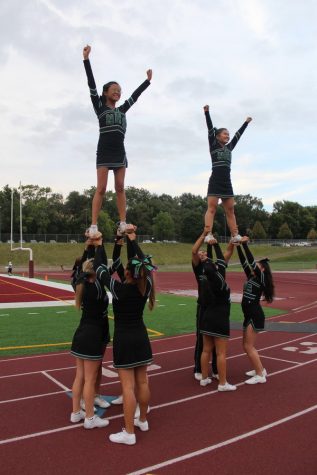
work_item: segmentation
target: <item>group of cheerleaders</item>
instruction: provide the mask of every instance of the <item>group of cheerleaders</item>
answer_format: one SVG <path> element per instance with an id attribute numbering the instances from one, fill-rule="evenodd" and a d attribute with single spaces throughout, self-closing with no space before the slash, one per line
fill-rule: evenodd
<path id="1" fill-rule="evenodd" d="M 92 224 L 86 232 L 87 239 L 83 256 L 76 261 L 72 278 L 75 295 L 76 307 L 82 311 L 81 320 L 72 340 L 71 353 L 76 357 L 76 374 L 72 389 L 72 400 L 73 408 L 70 418 L 72 423 L 84 422 L 84 428 L 89 429 L 108 426 L 109 420 L 95 415 L 95 406 L 106 408 L 111 404 L 100 396 L 103 356 L 110 340 L 108 317 L 108 290 L 112 296 L 114 320 L 113 351 L 113 365 L 118 371 L 123 393 L 112 404 L 123 404 L 124 420 L 125 427 L 120 432 L 109 435 L 110 442 L 132 445 L 136 444 L 135 427 L 143 431 L 149 431 L 148 417 L 150 394 L 147 367 L 152 361 L 151 345 L 143 319 L 143 312 L 147 302 L 152 311 L 155 300 L 155 289 L 153 273 L 156 269 L 149 255 L 144 255 L 136 240 L 136 226 L 126 223 L 126 203 L 124 182 L 127 160 L 124 145 L 126 126 L 126 113 L 150 83 L 153 71 L 147 70 L 147 78 L 121 106 L 115 107 L 122 94 L 118 82 L 112 81 L 104 85 L 102 96 L 98 95 L 89 59 L 91 47 L 87 45 L 83 50 L 84 62 L 92 103 L 99 121 L 100 132 L 97 150 L 97 186 L 92 205 Z M 248 245 L 248 237 L 239 235 L 234 210 L 234 197 L 230 177 L 231 153 L 251 119 L 247 119 L 231 141 L 227 128 L 214 128 L 209 113 L 209 107 L 205 105 L 204 110 L 207 124 L 209 145 L 212 162 L 212 172 L 209 182 L 204 231 L 192 248 L 192 264 L 198 286 L 194 378 L 204 387 L 211 383 L 213 378 L 218 379 L 218 391 L 236 391 L 236 386 L 228 383 L 226 375 L 226 358 L 227 344 L 230 334 L 230 290 L 226 281 L 226 268 L 236 246 L 240 261 L 247 278 L 243 288 L 242 308 L 244 315 L 243 347 L 253 367 L 247 374 L 246 384 L 266 383 L 266 374 L 255 346 L 256 334 L 264 329 L 264 314 L 260 303 L 262 296 L 268 302 L 272 302 L 274 294 L 274 285 L 267 258 L 256 263 Z M 119 220 L 112 256 L 112 265 L 108 267 L 108 261 L 101 234 L 98 230 L 97 222 L 107 185 L 109 169 L 114 172 Z M 213 221 L 220 198 L 222 200 L 231 234 L 231 239 L 224 254 L 212 233 Z M 121 261 L 121 250 L 126 240 L 127 264 L 125 269 Z M 209 362 L 212 357 L 212 371 L 209 375 Z M 207 251 L 202 249 L 203 242 L 207 244 Z"/>

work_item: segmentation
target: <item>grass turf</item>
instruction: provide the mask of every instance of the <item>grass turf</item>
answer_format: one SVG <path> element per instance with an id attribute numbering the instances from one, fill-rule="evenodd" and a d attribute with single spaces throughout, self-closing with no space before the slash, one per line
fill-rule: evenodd
<path id="1" fill-rule="evenodd" d="M 43 353 L 69 349 L 72 337 L 80 319 L 80 313 L 72 305 L 60 307 L 45 307 L 4 309 L 0 309 L 1 338 L 0 357 L 9 356 Z M 146 308 L 144 318 L 150 337 L 158 337 L 157 331 L 165 336 L 195 332 L 196 298 L 163 294 L 158 294 L 155 309 L 151 312 Z M 231 321 L 242 321 L 242 312 L 239 304 L 232 304 L 231 311 Z M 279 309 L 264 307 L 264 313 L 268 317 L 282 313 Z M 110 318 L 110 331 L 113 336 L 113 320 Z M 112 316 L 112 307 L 110 306 L 108 315 Z M 25 348 L 25 347 L 35 345 L 35 347 Z"/>

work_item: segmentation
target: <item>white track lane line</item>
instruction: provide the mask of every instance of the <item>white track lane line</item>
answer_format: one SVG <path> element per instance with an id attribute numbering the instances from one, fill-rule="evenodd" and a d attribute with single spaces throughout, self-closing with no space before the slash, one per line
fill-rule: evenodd
<path id="1" fill-rule="evenodd" d="M 57 385 L 57 386 L 66 391 L 70 391 L 70 389 L 59 381 L 44 371 L 41 372 L 41 373 Z"/>
<path id="2" fill-rule="evenodd" d="M 59 428 L 28 434 L 7 439 L 0 440 L 0 445 L 2 445 L 20 441 L 45 435 L 48 435 L 72 429 L 80 428 L 84 424 L 77 424 L 73 425 L 64 426 Z M 204 393 L 189 397 L 177 400 L 172 401 L 155 406 L 151 406 L 151 411 L 154 410 L 176 405 L 196 399 L 214 394 L 218 394 L 217 389 L 212 391 L 204 392 Z M 294 370 L 299 368 L 313 363 L 317 361 L 317 358 L 306 362 L 302 363 L 295 366 L 289 367 L 270 374 L 267 377 L 269 378 L 279 374 Z M 107 419 L 111 420 L 120 418 L 124 417 L 122 413 L 114 416 L 107 417 Z M 246 383 L 242 382 L 237 384 L 237 386 L 241 386 Z"/>
<path id="3" fill-rule="evenodd" d="M 262 432 L 266 431 L 309 413 L 317 409 L 317 405 L 314 405 L 303 410 L 295 413 L 266 425 L 258 427 L 258 428 L 248 432 L 226 440 L 221 442 L 199 450 L 193 452 L 187 453 L 181 456 L 172 459 L 166 460 L 163 462 L 132 472 L 127 475 L 141 475 L 146 474 L 155 470 L 187 460 L 192 458 L 198 456 L 211 452 L 215 450 L 232 444 L 253 436 Z"/>

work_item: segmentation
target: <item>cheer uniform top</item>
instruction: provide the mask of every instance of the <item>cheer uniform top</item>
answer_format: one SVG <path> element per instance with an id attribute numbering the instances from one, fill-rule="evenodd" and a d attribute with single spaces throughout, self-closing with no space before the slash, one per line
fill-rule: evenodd
<path id="1" fill-rule="evenodd" d="M 204 309 L 202 319 L 200 332 L 210 336 L 224 338 L 229 338 L 230 334 L 230 289 L 227 284 L 225 279 L 226 275 L 226 269 L 227 265 L 225 261 L 220 247 L 217 242 L 214 246 L 217 258 L 216 261 L 216 266 L 212 263 L 205 264 L 205 272 L 209 286 L 209 296 L 210 302 Z"/>
<path id="2" fill-rule="evenodd" d="M 243 243 L 242 245 L 245 252 L 245 256 L 240 246 L 237 247 L 240 261 L 247 278 L 243 288 L 243 295 L 241 304 L 244 316 L 243 328 L 246 329 L 250 323 L 256 332 L 263 331 L 265 324 L 265 316 L 262 308 L 260 302 L 261 297 L 266 284 L 265 277 L 265 273 L 261 271 L 257 265 L 251 252 L 247 244 Z"/>
<path id="3" fill-rule="evenodd" d="M 97 168 L 102 167 L 106 167 L 110 169 L 115 169 L 121 167 L 127 167 L 127 159 L 124 145 L 124 141 L 127 124 L 125 114 L 136 101 L 141 94 L 150 84 L 150 80 L 145 80 L 121 106 L 112 108 L 106 105 L 104 99 L 98 95 L 94 78 L 89 59 L 83 61 L 88 80 L 88 84 L 90 91 L 90 95 L 94 110 L 98 118 L 99 124 L 99 130 L 100 134 L 97 149 Z"/>
<path id="4" fill-rule="evenodd" d="M 230 174 L 231 170 L 232 151 L 234 148 L 248 125 L 246 121 L 237 132 L 229 143 L 223 146 L 220 144 L 216 138 L 216 131 L 212 123 L 210 116 L 209 111 L 205 111 L 205 114 L 208 131 L 209 148 L 212 162 L 212 173 L 209 180 L 207 195 L 210 196 L 215 196 L 224 199 L 234 197 Z"/>
<path id="5" fill-rule="evenodd" d="M 146 290 L 144 297 L 140 292 L 136 284 L 124 283 L 118 281 L 112 278 L 106 266 L 100 263 L 99 254 L 100 246 L 96 249 L 95 266 L 97 276 L 101 283 L 108 288 L 113 297 L 112 301 L 114 316 L 113 358 L 113 366 L 116 368 L 133 368 L 150 364 L 153 360 L 151 347 L 148 335 L 143 319 L 143 314 L 144 308 L 151 291 L 152 285 L 152 279 L 148 275 Z"/>

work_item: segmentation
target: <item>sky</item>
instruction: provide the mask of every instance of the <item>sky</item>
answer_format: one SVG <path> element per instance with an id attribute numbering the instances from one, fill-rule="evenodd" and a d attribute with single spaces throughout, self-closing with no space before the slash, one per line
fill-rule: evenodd
<path id="1" fill-rule="evenodd" d="M 0 16 L 1 83 L 0 94 L 0 158 L 1 162 L 0 187 L 33 184 L 50 187 L 65 197 L 73 189 L 81 192 L 96 184 L 95 156 L 98 137 L 98 121 L 92 108 L 83 64 L 82 49 L 88 43 L 92 48 L 90 58 L 98 90 L 109 80 L 117 80 L 122 88 L 122 100 L 128 97 L 146 78 L 146 69 L 153 68 L 152 84 L 127 113 L 128 126 L 125 143 L 129 166 L 126 175 L 126 186 L 145 188 L 153 193 L 177 196 L 185 192 L 206 196 L 211 164 L 203 106 L 208 103 L 215 126 L 228 128 L 232 136 L 249 115 L 253 119 L 233 153 L 231 177 L 235 194 L 252 194 L 262 199 L 265 209 L 271 210 L 274 202 L 281 200 L 295 201 L 305 205 L 317 205 L 317 66 L 317 2 L 313 0 L 187 0 L 11 0 L 2 4 Z M 113 190 L 113 176 L 111 172 L 108 189 Z"/>

